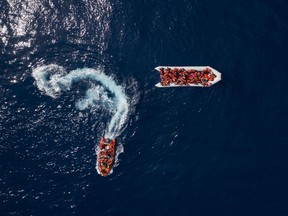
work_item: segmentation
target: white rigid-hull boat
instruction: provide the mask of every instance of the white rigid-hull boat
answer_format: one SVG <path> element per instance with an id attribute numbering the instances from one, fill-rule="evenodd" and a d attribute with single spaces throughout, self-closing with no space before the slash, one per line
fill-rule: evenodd
<path id="1" fill-rule="evenodd" d="M 161 82 L 158 83 L 154 86 L 159 87 L 208 87 L 212 85 L 213 85 L 221 80 L 221 73 L 213 68 L 209 66 L 159 66 L 155 68 L 160 74 Z M 187 75 L 180 75 L 184 73 Z M 168 80 L 167 82 L 167 78 L 168 76 Z"/>
<path id="2" fill-rule="evenodd" d="M 96 168 L 98 172 L 101 176 L 107 176 L 110 172 L 112 168 L 114 163 L 115 153 L 115 146 L 116 140 L 114 139 L 105 139 L 103 136 L 100 141 L 100 144 L 98 149 L 97 150 L 97 159 Z"/>

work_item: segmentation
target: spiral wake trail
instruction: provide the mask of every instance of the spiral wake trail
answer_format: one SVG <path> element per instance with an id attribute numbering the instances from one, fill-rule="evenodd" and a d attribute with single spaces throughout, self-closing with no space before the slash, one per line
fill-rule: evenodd
<path id="1" fill-rule="evenodd" d="M 68 73 L 63 67 L 55 64 L 51 64 L 35 68 L 32 72 L 32 75 L 36 82 L 38 89 L 47 95 L 53 98 L 59 97 L 63 91 L 67 91 L 71 90 L 73 84 L 82 80 L 92 80 L 90 86 L 87 90 L 84 97 L 80 99 L 76 102 L 75 107 L 80 110 L 88 109 L 93 107 L 94 109 L 100 107 L 108 111 L 112 115 L 105 132 L 105 138 L 115 138 L 120 135 L 126 122 L 129 110 L 129 104 L 123 88 L 119 85 L 117 85 L 113 78 L 105 74 L 100 69 L 85 68 L 73 70 Z"/>

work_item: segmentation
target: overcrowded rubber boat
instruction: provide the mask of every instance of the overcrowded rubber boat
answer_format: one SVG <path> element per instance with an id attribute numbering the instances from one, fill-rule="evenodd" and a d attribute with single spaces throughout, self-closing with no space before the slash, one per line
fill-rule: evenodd
<path id="1" fill-rule="evenodd" d="M 159 73 L 160 77 L 160 82 L 155 85 L 157 87 L 208 87 L 220 81 L 221 79 L 221 73 L 213 68 L 209 66 L 188 66 L 184 67 L 174 66 L 159 66 L 155 68 Z"/>
<path id="2" fill-rule="evenodd" d="M 100 141 L 100 143 L 97 154 L 97 170 L 100 175 L 105 177 L 106 176 L 108 175 L 111 170 L 112 169 L 115 157 L 115 146 L 116 140 L 114 139 L 106 139 L 102 137 Z"/>

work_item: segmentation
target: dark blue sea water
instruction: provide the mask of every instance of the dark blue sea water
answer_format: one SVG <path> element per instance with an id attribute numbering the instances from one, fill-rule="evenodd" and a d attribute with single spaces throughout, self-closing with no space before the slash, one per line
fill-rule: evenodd
<path id="1" fill-rule="evenodd" d="M 262 0 L 235 1 L 183 0 L 147 0 L 143 1 L 95 0 L 68 1 L 60 0 L 0 0 L 0 211 L 0 215 L 93 215 L 160 216 L 164 215 L 195 216 L 287 216 L 288 182 L 288 125 L 287 75 L 288 71 L 288 2 L 281 0 L 266 1 Z M 222 81 L 209 88 L 155 88 L 159 78 L 154 68 L 159 65 L 209 65 L 222 72 Z M 118 160 L 112 174 L 104 178 L 97 174 L 95 148 L 120 107 L 122 112 L 115 125 L 119 125 L 122 117 L 123 123 L 120 128 L 111 130 L 118 142 Z M 48 90 L 41 87 L 35 76 L 48 71 L 50 77 L 59 76 L 65 79 L 58 85 L 48 84 Z M 82 75 L 88 71 L 103 74 L 108 77 L 107 87 L 102 79 Z M 70 73 L 74 73 L 74 81 L 69 88 L 64 85 Z"/>

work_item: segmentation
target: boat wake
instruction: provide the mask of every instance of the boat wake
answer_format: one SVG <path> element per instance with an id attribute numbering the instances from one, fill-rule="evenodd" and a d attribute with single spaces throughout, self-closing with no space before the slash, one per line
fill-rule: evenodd
<path id="1" fill-rule="evenodd" d="M 61 93 L 69 91 L 74 83 L 84 80 L 89 80 L 89 87 L 86 91 L 85 96 L 77 101 L 75 105 L 77 109 L 82 110 L 90 108 L 96 109 L 101 107 L 111 114 L 111 118 L 105 131 L 105 138 L 115 138 L 120 135 L 124 128 L 129 111 L 129 105 L 126 94 L 121 86 L 117 85 L 112 77 L 105 74 L 99 69 L 85 68 L 73 70 L 68 72 L 61 66 L 55 64 L 51 64 L 35 68 L 32 72 L 32 75 L 36 81 L 36 84 L 39 90 L 40 90 L 50 97 L 55 98 L 59 97 Z"/>

